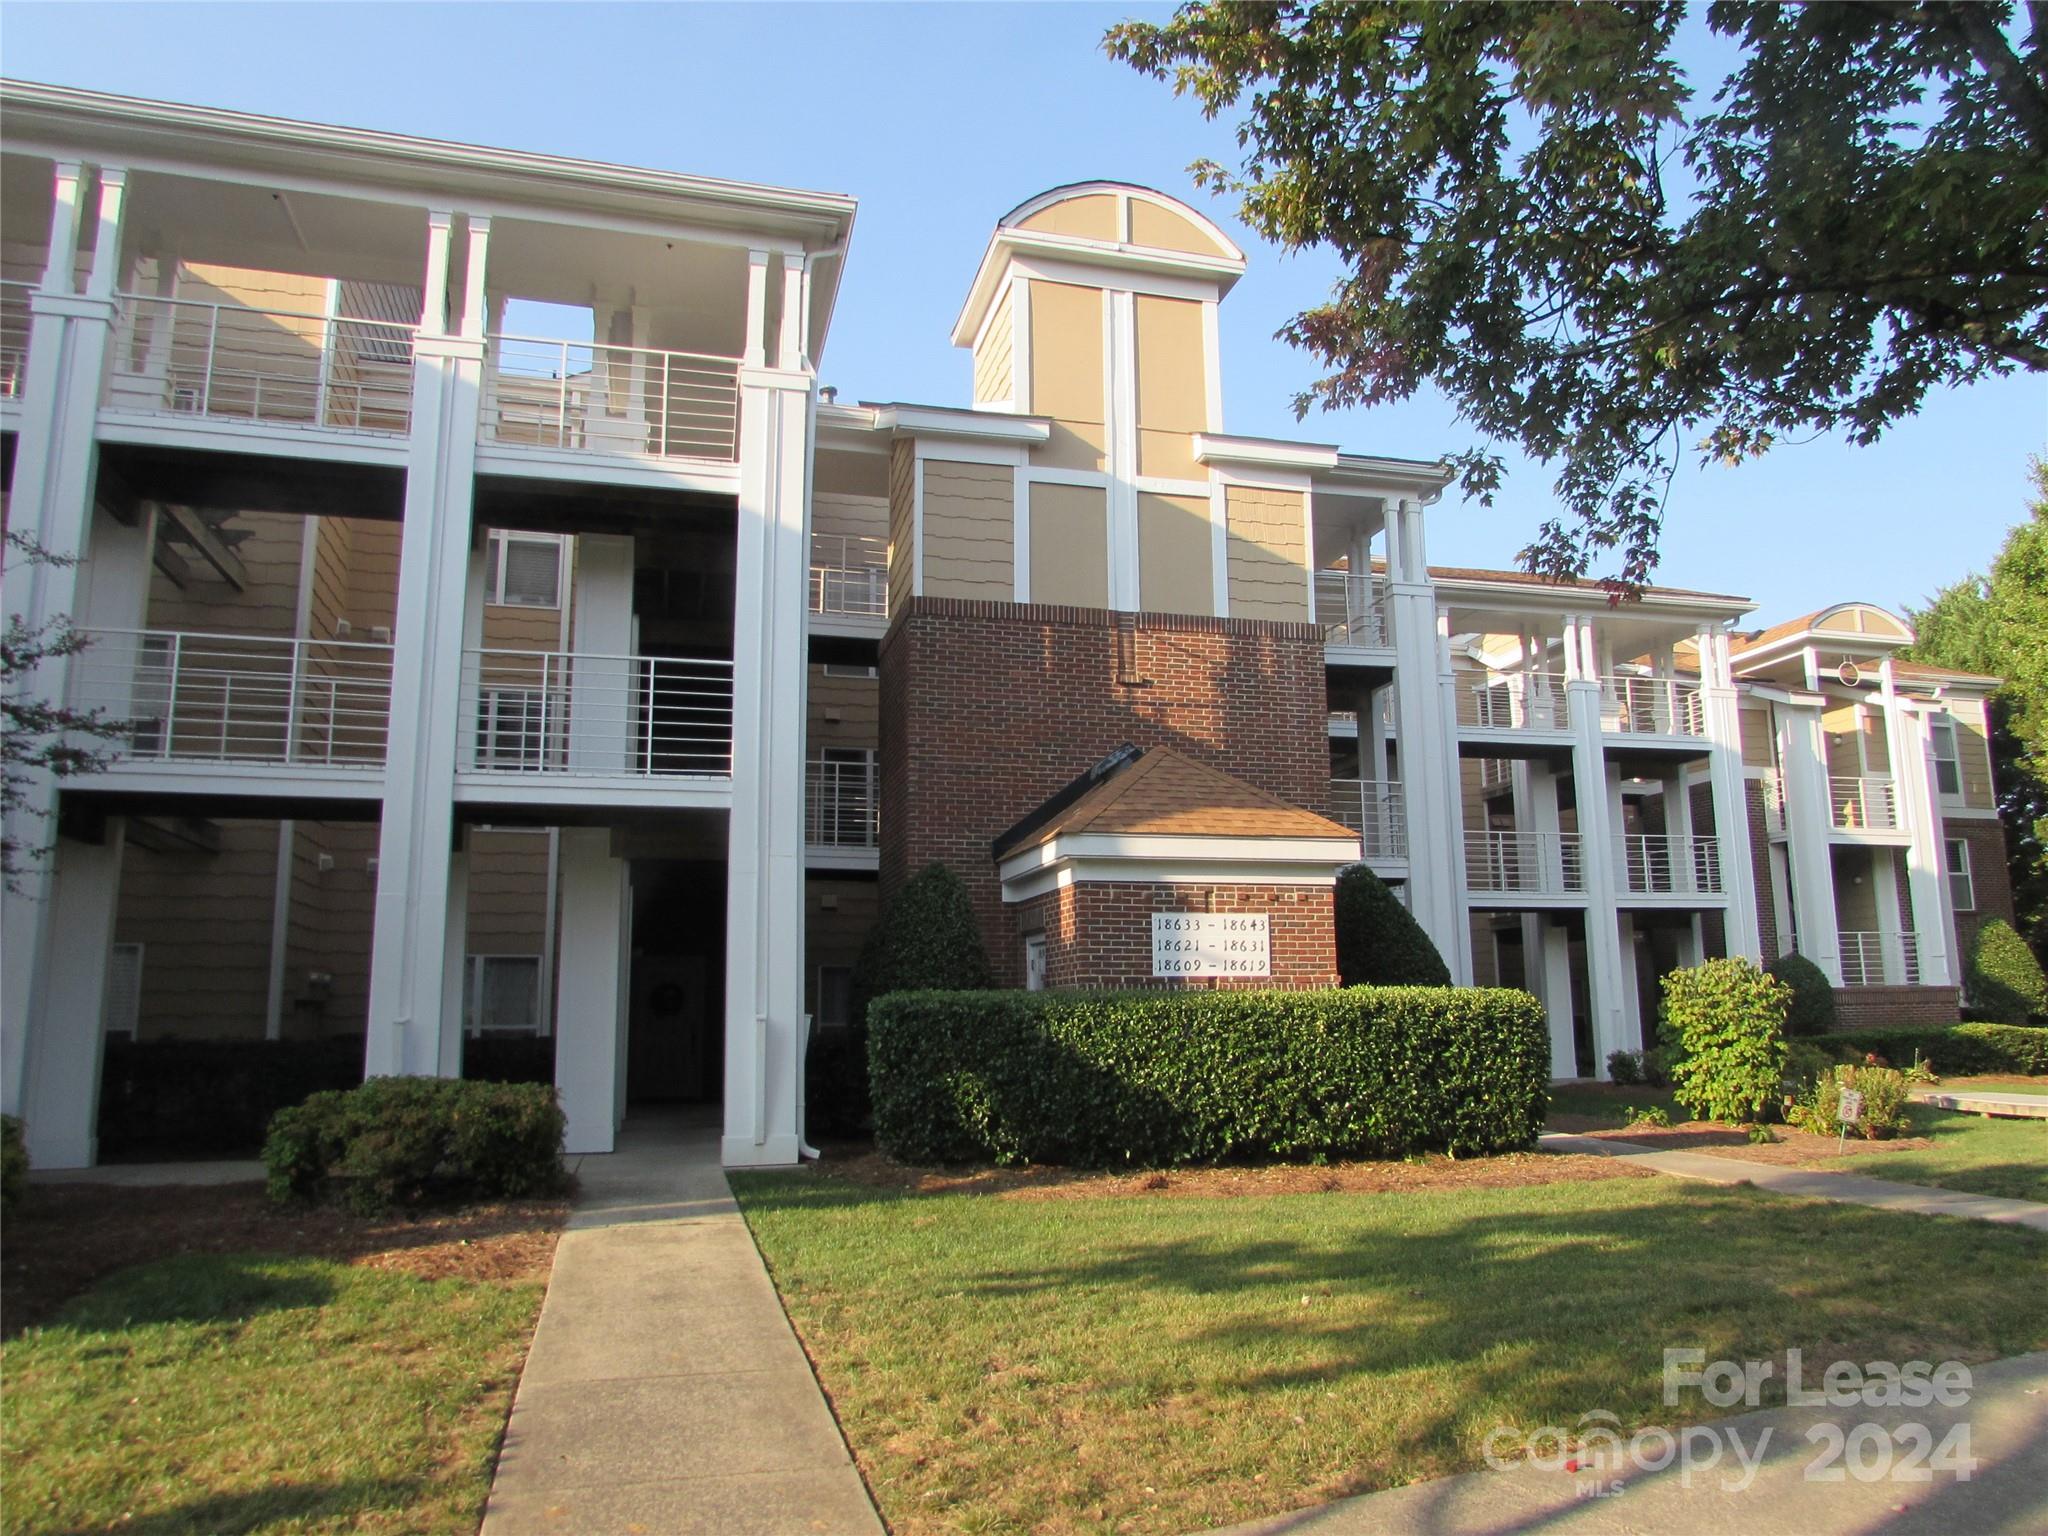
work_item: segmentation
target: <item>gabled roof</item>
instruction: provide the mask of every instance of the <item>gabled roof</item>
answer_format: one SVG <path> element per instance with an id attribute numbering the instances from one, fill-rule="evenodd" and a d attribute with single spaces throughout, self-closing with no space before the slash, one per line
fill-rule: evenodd
<path id="1" fill-rule="evenodd" d="M 1115 755 L 1047 801 L 1051 815 L 1032 814 L 996 841 L 994 853 L 998 861 L 1018 851 L 1081 833 L 1214 838 L 1338 839 L 1355 845 L 1358 834 L 1329 819 L 1291 805 L 1228 773 L 1199 762 L 1172 748 L 1154 747 L 1117 762 Z"/>

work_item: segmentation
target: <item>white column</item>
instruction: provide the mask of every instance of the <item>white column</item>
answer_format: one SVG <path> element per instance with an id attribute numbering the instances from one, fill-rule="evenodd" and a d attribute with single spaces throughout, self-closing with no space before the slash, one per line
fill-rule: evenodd
<path id="1" fill-rule="evenodd" d="M 1784 814 L 1792 900 L 1799 952 L 1819 966 L 1835 986 L 1842 983 L 1830 839 L 1832 816 L 1820 706 L 1784 705 L 1778 708 L 1779 759 L 1783 776 Z"/>
<path id="2" fill-rule="evenodd" d="M 467 850 L 458 846 L 449 856 L 442 978 L 441 1027 L 435 1076 L 458 1077 L 463 1075 L 463 1034 L 465 990 L 468 977 L 467 924 L 469 861 Z"/>
<path id="3" fill-rule="evenodd" d="M 1579 1076 L 1573 1019 L 1569 935 L 1563 924 L 1551 917 L 1537 916 L 1533 920 L 1541 941 L 1532 956 L 1540 974 L 1551 1049 L 1551 1076 L 1560 1080 Z"/>
<path id="4" fill-rule="evenodd" d="M 425 317 L 418 341 L 399 578 L 390 723 L 381 818 L 366 1050 L 366 1075 L 438 1075 L 459 1045 L 460 1017 L 444 1017 L 455 760 L 465 721 L 459 707 L 483 342 L 446 336 L 449 214 L 430 214 Z M 473 231 L 470 259 L 475 283 L 485 256 Z"/>
<path id="5" fill-rule="evenodd" d="M 1907 980 L 1901 936 L 1901 922 L 1895 850 L 1885 847 L 1874 847 L 1869 850 L 1869 866 L 1879 939 L 1879 948 L 1884 984 L 1891 986 L 1904 985 Z"/>
<path id="6" fill-rule="evenodd" d="M 102 842 L 95 844 L 66 838 L 59 841 L 49 903 L 51 928 L 64 939 L 51 947 L 43 989 L 44 1006 L 29 1044 L 21 1109 L 31 1164 L 41 1169 L 90 1167 L 96 1160 L 96 1116 L 102 1058 L 103 1007 L 118 897 L 125 822 L 109 819 Z"/>
<path id="7" fill-rule="evenodd" d="M 608 829 L 563 828 L 560 835 L 561 928 L 556 1010 L 556 1086 L 567 1120 L 565 1150 L 571 1154 L 612 1152 L 618 1123 L 622 1084 L 621 1020 L 626 990 L 624 956 L 628 918 L 628 871 L 626 862 L 614 856 Z"/>
<path id="8" fill-rule="evenodd" d="M 574 772 L 624 774 L 635 769 L 640 746 L 632 724 L 642 716 L 631 694 L 645 683 L 631 659 L 634 540 L 629 536 L 588 534 L 577 539 L 573 607 L 573 673 L 570 681 L 569 756 Z"/>
<path id="9" fill-rule="evenodd" d="M 1457 982 L 1469 982 L 1468 938 L 1461 933 L 1464 862 L 1458 842 L 1455 720 L 1441 667 L 1436 602 L 1424 560 L 1421 507 L 1415 502 L 1391 501 L 1387 509 L 1389 605 L 1396 664 L 1395 717 L 1409 839 L 1408 908 L 1436 944 Z"/>
<path id="10" fill-rule="evenodd" d="M 1621 949 L 1615 864 L 1618 824 L 1615 812 L 1616 786 L 1612 784 L 1604 753 L 1601 688 L 1597 678 L 1595 640 L 1591 618 L 1581 615 L 1567 623 L 1566 652 L 1575 801 L 1586 908 L 1586 954 L 1595 1075 L 1605 1079 L 1607 1058 L 1613 1051 L 1635 1048 Z"/>
<path id="11" fill-rule="evenodd" d="M 812 379 L 801 372 L 741 369 L 741 479 L 736 560 L 733 779 L 729 834 L 723 1161 L 733 1166 L 787 1164 L 798 1161 L 800 1127 L 796 1124 L 803 1003 L 803 797 Z"/>
<path id="12" fill-rule="evenodd" d="M 1959 978 L 1961 967 L 1957 954 L 1953 912 L 1948 895 L 1943 827 L 1930 759 L 1931 741 L 1926 714 L 1906 707 L 1892 686 L 1890 659 L 1881 664 L 1881 683 L 1897 805 L 1910 841 L 1905 851 L 1911 907 L 1911 925 L 1919 945 L 1920 978 L 1923 985 L 1950 985 Z"/>
<path id="13" fill-rule="evenodd" d="M 1702 631 L 1697 638 L 1701 663 L 1703 716 L 1710 748 L 1708 762 L 1710 785 L 1725 897 L 1724 942 L 1728 956 L 1762 961 L 1762 951 L 1757 889 L 1751 854 L 1751 832 L 1740 736 L 1739 703 L 1733 680 L 1728 634 L 1720 631 Z"/>
<path id="14" fill-rule="evenodd" d="M 1637 1050 L 1656 1044 L 1645 1034 L 1645 1022 L 1642 1016 L 1640 982 L 1635 922 L 1632 914 L 1618 913 L 1616 919 L 1620 985 L 1619 995 L 1622 1049 Z"/>

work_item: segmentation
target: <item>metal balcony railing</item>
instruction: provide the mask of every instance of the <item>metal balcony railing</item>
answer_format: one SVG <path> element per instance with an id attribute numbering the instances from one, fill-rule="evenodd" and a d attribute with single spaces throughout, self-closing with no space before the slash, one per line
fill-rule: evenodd
<path id="1" fill-rule="evenodd" d="M 1706 734 L 1705 712 L 1700 685 L 1686 680 L 1631 675 L 1601 677 L 1602 701 L 1602 727 L 1606 732 L 1701 736 Z"/>
<path id="2" fill-rule="evenodd" d="M 1461 682 L 1456 691 L 1458 725 L 1468 728 L 1505 731 L 1561 731 L 1570 727 L 1569 698 L 1562 673 L 1531 671 L 1489 675 L 1484 681 Z"/>
<path id="3" fill-rule="evenodd" d="M 660 349 L 553 340 L 500 334 L 491 336 L 482 410 L 481 436 L 500 443 L 575 451 L 736 461 L 739 427 L 738 360 L 731 358 Z"/>
<path id="4" fill-rule="evenodd" d="M 1465 838 L 1466 886 L 1473 892 L 1557 895 L 1580 892 L 1584 886 L 1580 837 L 1574 833 L 1469 830 Z"/>
<path id="5" fill-rule="evenodd" d="M 0 281 L 0 400 L 18 400 L 25 389 L 28 347 L 32 318 L 29 301 L 35 285 L 26 282 Z"/>
<path id="6" fill-rule="evenodd" d="M 1719 841 L 1715 837 L 1671 834 L 1624 834 L 1618 839 L 1617 878 L 1624 893 L 1647 895 L 1721 894 L 1723 886 Z"/>
<path id="7" fill-rule="evenodd" d="M 1407 850 L 1404 800 L 1401 783 L 1351 779 L 1332 779 L 1330 788 L 1331 818 L 1360 834 L 1363 854 L 1367 860 L 1406 858 Z"/>
<path id="8" fill-rule="evenodd" d="M 1391 643 L 1385 582 L 1372 576 L 1328 569 L 1315 574 L 1316 621 L 1322 629 L 1326 644 L 1362 647 L 1384 647 Z"/>
<path id="9" fill-rule="evenodd" d="M 87 647 L 72 660 L 70 693 L 73 707 L 98 710 L 127 727 L 120 751 L 122 760 L 377 768 L 385 761 L 393 655 L 389 645 L 192 632 L 99 629 L 82 631 Z"/>
<path id="10" fill-rule="evenodd" d="M 1838 950 L 1844 986 L 1917 985 L 1921 979 L 1918 935 L 1910 932 L 1887 935 L 1878 932 L 1845 930 L 1838 933 Z"/>
<path id="11" fill-rule="evenodd" d="M 582 776 L 730 776 L 733 729 L 733 666 L 729 660 L 485 649 L 464 652 L 460 705 L 464 731 L 458 766 L 468 770 Z"/>
<path id="12" fill-rule="evenodd" d="M 1889 775 L 1863 775 L 1859 776 L 1831 776 L 1829 782 L 1831 814 L 1835 828 L 1851 831 L 1896 831 L 1901 825 L 1895 781 Z"/>
<path id="13" fill-rule="evenodd" d="M 256 309 L 224 304 L 125 294 L 118 296 L 119 320 L 102 402 L 111 409 L 400 435 L 409 430 L 417 327 L 385 321 Z"/>
<path id="14" fill-rule="evenodd" d="M 865 849 L 879 846 L 879 801 L 875 754 L 869 751 L 862 761 L 813 757 L 806 765 L 806 842 L 807 846 L 840 849 Z"/>
<path id="15" fill-rule="evenodd" d="M 810 611 L 820 614 L 886 618 L 888 610 L 887 569 L 887 540 L 882 537 L 849 535 L 813 535 L 810 574 Z"/>

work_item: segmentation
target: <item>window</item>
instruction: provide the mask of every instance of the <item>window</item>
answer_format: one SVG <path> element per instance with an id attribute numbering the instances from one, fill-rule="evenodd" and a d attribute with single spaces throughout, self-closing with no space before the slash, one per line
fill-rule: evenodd
<path id="1" fill-rule="evenodd" d="M 102 1021 L 104 1032 L 135 1038 L 139 1017 L 140 991 L 144 946 L 134 943 L 112 944 L 104 996 Z"/>
<path id="2" fill-rule="evenodd" d="M 1044 933 L 1028 935 L 1024 940 L 1025 982 L 1026 991 L 1045 991 L 1047 983 L 1047 943 Z"/>
<path id="3" fill-rule="evenodd" d="M 1963 839 L 1951 838 L 1945 840 L 1946 865 L 1952 908 L 1960 913 L 1975 910 L 1973 875 L 1968 842 Z"/>
<path id="4" fill-rule="evenodd" d="M 487 543 L 485 578 L 485 601 L 490 604 L 541 608 L 559 608 L 565 543 L 559 536 L 492 532 Z"/>
<path id="5" fill-rule="evenodd" d="M 821 1027 L 837 1027 L 851 1023 L 851 997 L 852 969 L 844 966 L 819 966 L 817 974 L 817 999 L 816 1022 Z"/>
<path id="6" fill-rule="evenodd" d="M 464 1011 L 465 1030 L 472 1035 L 492 1033 L 535 1033 L 539 1028 L 539 1003 L 540 959 L 533 955 L 470 955 L 468 961 Z"/>
<path id="7" fill-rule="evenodd" d="M 822 669 L 826 677 L 873 679 L 878 677 L 877 667 L 872 666 L 831 663 L 825 663 Z"/>
<path id="8" fill-rule="evenodd" d="M 1937 790 L 1943 797 L 1958 797 L 1962 794 L 1956 729 L 1953 717 L 1945 714 L 1933 717 L 1931 724 L 1931 738 Z"/>
<path id="9" fill-rule="evenodd" d="M 507 688 L 486 688 L 481 691 L 477 760 L 478 768 L 517 769 L 539 769 L 543 763 L 543 739 L 546 726 L 543 707 L 544 693 L 539 689 Z"/>

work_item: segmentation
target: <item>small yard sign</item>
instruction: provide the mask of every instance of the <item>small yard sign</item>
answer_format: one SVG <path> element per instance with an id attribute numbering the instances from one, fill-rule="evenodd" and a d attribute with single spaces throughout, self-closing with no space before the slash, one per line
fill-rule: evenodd
<path id="1" fill-rule="evenodd" d="M 1154 977 L 1265 977 L 1270 975 L 1269 915 L 1262 914 L 1153 913 L 1152 917 L 1153 973 Z"/>
<path id="2" fill-rule="evenodd" d="M 1860 1091 L 1846 1088 L 1839 1092 L 1838 1120 L 1844 1125 L 1860 1124 L 1864 1108 L 1864 1096 Z"/>

